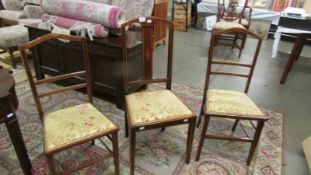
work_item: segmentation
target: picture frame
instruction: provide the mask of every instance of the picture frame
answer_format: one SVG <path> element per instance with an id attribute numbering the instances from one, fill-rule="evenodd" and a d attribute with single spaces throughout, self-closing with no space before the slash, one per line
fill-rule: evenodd
<path id="1" fill-rule="evenodd" d="M 289 0 L 276 0 L 274 6 L 274 11 L 279 11 L 279 12 L 284 10 L 288 7 L 289 3 Z"/>
<path id="2" fill-rule="evenodd" d="M 265 8 L 267 8 L 268 2 L 270 0 L 249 0 L 248 5 L 249 6 L 253 8 L 267 9 Z"/>

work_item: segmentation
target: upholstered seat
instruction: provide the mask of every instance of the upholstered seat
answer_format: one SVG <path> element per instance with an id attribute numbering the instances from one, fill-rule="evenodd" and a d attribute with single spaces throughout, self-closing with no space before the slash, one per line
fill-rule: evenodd
<path id="1" fill-rule="evenodd" d="M 217 22 L 213 27 L 213 29 L 218 30 L 222 30 L 234 28 L 244 28 L 244 26 L 240 24 L 233 22 Z"/>
<path id="2" fill-rule="evenodd" d="M 114 124 L 91 104 L 89 102 L 84 104 L 78 105 L 47 114 L 44 118 L 44 129 L 45 137 L 44 135 L 45 143 L 45 152 L 50 152 L 58 148 L 73 144 L 80 141 L 85 140 L 90 140 L 90 138 L 95 138 L 106 133 L 118 130 L 118 127 Z"/>
<path id="3" fill-rule="evenodd" d="M 17 46 L 21 44 L 25 43 L 29 41 L 28 31 L 26 27 L 25 28 L 23 24 L 19 24 L 21 25 L 17 25 L 0 28 L 0 36 L 1 40 L 0 41 L 0 48 L 7 48 Z"/>
<path id="4" fill-rule="evenodd" d="M 210 114 L 217 114 L 222 115 L 222 114 L 234 116 L 241 116 L 259 118 L 266 118 L 262 111 L 258 108 L 252 100 L 248 97 L 246 93 L 242 92 L 233 91 L 225 90 L 220 90 L 212 89 L 207 91 L 207 102 L 205 108 L 205 113 Z"/>
<path id="5" fill-rule="evenodd" d="M 158 90 L 154 91 L 151 91 L 134 93 L 126 96 L 127 108 L 131 126 L 149 125 L 151 124 L 169 122 L 177 120 L 192 118 L 194 115 L 191 110 L 182 103 L 171 91 L 167 90 Z"/>
<path id="6" fill-rule="evenodd" d="M 23 19 L 27 17 L 25 13 L 23 12 L 25 11 L 17 11 L 5 10 L 1 10 L 0 13 L 0 18 L 6 19 L 10 20 L 17 21 L 20 19 Z"/>
<path id="7" fill-rule="evenodd" d="M 239 23 L 242 24 L 244 26 L 249 26 L 249 21 L 248 20 L 243 18 L 242 20 L 241 18 L 241 23 L 240 22 L 240 20 L 238 19 L 237 19 L 231 22 L 235 23 L 238 23 L 239 25 Z M 229 22 L 223 19 L 220 19 L 220 22 Z"/>
<path id="8" fill-rule="evenodd" d="M 26 25 L 33 24 L 37 24 L 42 22 L 41 19 L 35 19 L 25 18 L 27 19 L 22 19 L 18 20 L 18 24 L 22 24 Z"/>
<path id="9" fill-rule="evenodd" d="M 311 135 L 310 137 L 303 141 L 303 143 L 302 143 L 305 156 L 306 159 L 310 170 L 310 174 L 311 172 Z"/>

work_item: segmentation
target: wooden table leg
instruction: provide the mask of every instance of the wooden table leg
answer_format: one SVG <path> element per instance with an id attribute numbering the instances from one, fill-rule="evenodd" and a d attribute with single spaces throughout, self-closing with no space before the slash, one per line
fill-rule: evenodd
<path id="1" fill-rule="evenodd" d="M 29 175 L 33 174 L 31 172 L 32 166 L 29 158 L 27 152 L 22 136 L 18 122 L 16 117 L 14 113 L 12 113 L 8 115 L 13 115 L 7 120 L 6 125 L 7 129 L 13 145 L 21 167 L 25 175 Z"/>
<path id="2" fill-rule="evenodd" d="M 301 52 L 304 45 L 305 39 L 304 35 L 302 34 L 300 35 L 299 35 L 295 42 L 295 43 L 292 50 L 285 67 L 280 81 L 280 84 L 284 84 L 288 74 L 291 70 L 292 67 L 295 60 L 297 60 L 300 55 Z"/>

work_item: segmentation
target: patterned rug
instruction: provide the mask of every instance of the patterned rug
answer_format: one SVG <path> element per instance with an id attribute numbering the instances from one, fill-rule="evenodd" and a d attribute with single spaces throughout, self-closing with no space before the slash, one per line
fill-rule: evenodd
<path id="1" fill-rule="evenodd" d="M 199 135 L 199 129 L 196 129 L 191 162 L 188 166 L 184 163 L 185 155 L 187 127 L 184 125 L 167 128 L 163 133 L 159 129 L 142 132 L 137 135 L 136 162 L 135 174 L 140 175 L 235 175 L 279 175 L 283 174 L 283 136 L 284 132 L 283 127 L 284 123 L 282 114 L 262 109 L 269 118 L 265 126 L 257 151 L 250 167 L 245 166 L 245 162 L 250 145 L 248 143 L 217 141 L 209 140 L 205 142 L 202 152 L 200 161 L 194 161 L 197 150 Z M 32 161 L 33 167 L 33 171 L 35 175 L 48 175 L 48 170 L 46 160 L 43 154 L 42 139 L 42 128 L 27 81 L 16 85 L 20 104 L 17 114 L 18 118 L 29 155 Z M 124 137 L 124 113 L 109 102 L 94 98 L 94 105 L 108 117 L 121 127 L 119 134 L 120 156 L 120 162 L 121 174 L 125 175 L 129 174 L 129 143 L 128 139 Z M 62 171 L 74 166 L 88 159 L 104 155 L 106 152 L 103 146 L 97 141 L 96 146 L 92 147 L 87 144 L 75 147 L 56 156 L 57 171 Z M 8 170 L 10 175 L 17 175 L 22 174 L 13 148 L 6 130 L 5 125 L 0 125 L 0 165 Z M 77 92 L 71 91 L 43 99 L 44 107 L 46 111 L 53 111 L 57 109 L 76 104 L 82 103 L 86 96 Z M 194 111 L 198 113 L 201 101 L 202 91 L 181 85 L 173 84 L 173 91 L 178 97 Z M 81 171 L 74 174 L 78 175 L 114 175 L 113 158 L 108 159 L 91 167 L 85 168 Z M 227 120 L 211 120 L 210 132 L 216 132 L 225 133 L 229 131 L 234 122 Z M 56 87 L 56 85 L 42 86 L 42 90 Z M 157 89 L 162 85 L 154 85 L 149 89 Z M 111 146 L 109 139 L 104 139 L 106 143 Z M 238 126 L 237 133 L 241 133 L 243 131 Z"/>

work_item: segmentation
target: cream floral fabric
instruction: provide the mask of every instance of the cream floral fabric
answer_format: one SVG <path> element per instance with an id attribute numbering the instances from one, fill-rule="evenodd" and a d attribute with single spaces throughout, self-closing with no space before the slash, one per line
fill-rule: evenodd
<path id="1" fill-rule="evenodd" d="M 41 19 L 32 19 L 28 18 L 26 19 L 22 19 L 18 20 L 18 24 L 23 24 L 27 25 L 34 24 L 38 24 L 42 22 Z"/>
<path id="2" fill-rule="evenodd" d="M 152 13 L 154 5 L 154 0 L 112 0 L 112 5 L 118 6 L 122 8 L 123 10 L 127 19 L 129 20 L 131 19 L 140 17 L 145 16 L 147 17 L 152 15 Z"/>
<path id="3" fill-rule="evenodd" d="M 246 19 L 241 19 L 241 24 L 244 26 L 248 26 L 249 24 L 248 20 Z M 232 21 L 234 23 L 239 23 L 239 19 Z M 227 22 L 223 19 L 219 20 L 222 22 Z"/>
<path id="4" fill-rule="evenodd" d="M 27 17 L 24 12 L 25 11 L 15 11 L 5 10 L 1 10 L 0 13 L 0 17 L 6 19 L 7 19 L 15 21 L 19 21 L 17 20 L 25 18 Z"/>
<path id="5" fill-rule="evenodd" d="M 138 126 L 151 124 L 164 122 L 177 120 L 188 119 L 193 117 L 194 115 L 191 110 L 180 101 L 171 91 L 167 90 L 157 90 L 155 91 L 151 91 L 134 93 L 126 96 L 126 102 L 128 111 L 128 115 L 130 119 L 130 124 L 133 126 Z"/>
<path id="6" fill-rule="evenodd" d="M 224 90 L 218 90 L 212 89 L 207 91 L 207 102 L 205 108 L 207 114 L 222 114 L 235 116 L 239 116 L 256 117 L 265 118 L 264 114 L 263 113 L 253 102 L 245 93 L 241 92 L 232 91 Z"/>
<path id="7" fill-rule="evenodd" d="M 40 1 L 42 0 L 23 0 L 23 3 L 26 4 L 31 4 L 40 5 Z"/>
<path id="8" fill-rule="evenodd" d="M 240 24 L 232 22 L 217 22 L 213 27 L 213 29 L 219 30 L 223 30 L 233 28 L 245 28 Z"/>
<path id="9" fill-rule="evenodd" d="M 40 6 L 32 5 L 27 5 L 24 7 L 24 11 L 27 17 L 33 19 L 40 19 L 41 17 L 44 13 L 44 12 Z"/>
<path id="10" fill-rule="evenodd" d="M 49 152 L 66 145 L 90 138 L 90 137 L 103 134 L 109 131 L 118 130 L 118 127 L 115 125 L 106 117 L 94 107 L 91 103 L 82 104 L 56 111 L 45 116 L 44 120 L 45 146 L 45 152 Z"/>
<path id="11" fill-rule="evenodd" d="M 2 0 L 2 3 L 5 9 L 7 10 L 18 11 L 22 9 L 22 2 L 19 0 Z"/>
<path id="12" fill-rule="evenodd" d="M 5 27 L 0 28 L 0 48 L 7 48 L 20 45 L 29 41 L 28 31 L 26 27 L 25 28 L 23 24 L 18 24 L 20 25 L 17 25 Z"/>
<path id="13" fill-rule="evenodd" d="M 305 155 L 310 171 L 311 174 L 311 135 L 310 137 L 303 141 L 303 148 Z"/>

